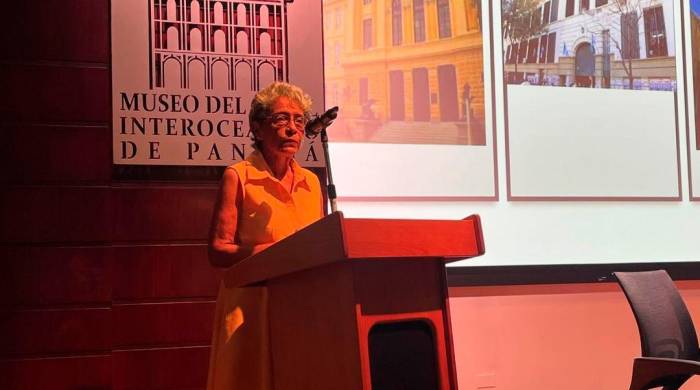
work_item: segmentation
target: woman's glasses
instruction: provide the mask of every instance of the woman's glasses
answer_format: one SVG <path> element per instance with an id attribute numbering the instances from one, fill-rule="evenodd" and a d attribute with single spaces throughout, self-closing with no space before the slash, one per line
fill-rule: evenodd
<path id="1" fill-rule="evenodd" d="M 268 117 L 271 123 L 274 127 L 279 128 L 288 127 L 292 121 L 297 129 L 303 129 L 308 122 L 308 118 L 304 116 L 297 115 L 292 118 L 289 114 L 285 113 L 276 113 L 278 114 L 273 114 Z"/>

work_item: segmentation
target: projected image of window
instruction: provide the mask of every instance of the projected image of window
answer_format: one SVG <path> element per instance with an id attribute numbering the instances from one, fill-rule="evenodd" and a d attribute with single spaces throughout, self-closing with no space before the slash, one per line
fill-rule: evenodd
<path id="1" fill-rule="evenodd" d="M 325 88 L 327 107 L 340 106 L 340 116 L 332 128 L 332 141 L 414 144 L 486 145 L 484 95 L 483 39 L 481 29 L 481 2 L 477 0 L 389 0 L 382 2 L 346 0 L 324 0 Z"/>
<path id="2" fill-rule="evenodd" d="M 557 0 L 502 0 L 502 16 L 504 72 L 505 81 L 509 84 L 621 89 L 676 91 L 676 62 L 674 50 L 673 0 L 580 0 L 578 9 L 574 9 L 574 0 L 561 0 L 566 6 L 559 9 Z M 508 47 L 521 47 L 516 56 L 506 52 Z"/>

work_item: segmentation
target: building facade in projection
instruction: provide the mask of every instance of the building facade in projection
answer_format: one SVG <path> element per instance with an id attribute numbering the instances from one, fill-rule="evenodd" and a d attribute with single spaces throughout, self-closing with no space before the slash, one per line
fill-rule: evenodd
<path id="1" fill-rule="evenodd" d="M 286 29 L 286 0 L 254 1 L 215 0 L 150 0 L 150 88 L 212 89 L 235 91 L 256 91 L 274 80 L 287 80 Z"/>
<path id="2" fill-rule="evenodd" d="M 690 5 L 691 44 L 692 61 L 695 111 L 695 136 L 696 142 L 695 146 L 696 150 L 700 150 L 700 0 L 691 0 Z"/>
<path id="3" fill-rule="evenodd" d="M 503 14 L 505 78 L 508 83 L 520 84 L 654 90 L 676 90 L 676 45 L 674 37 L 674 9 L 672 0 L 542 0 L 538 2 L 529 0 L 505 0 L 502 7 Z"/>
<path id="4" fill-rule="evenodd" d="M 327 106 L 340 105 L 342 110 L 342 121 L 337 124 L 347 132 L 345 140 L 377 142 L 474 144 L 485 144 L 484 117 L 483 43 L 481 28 L 480 0 L 324 0 L 324 51 Z M 342 129 L 334 128 L 334 139 L 343 138 Z"/>

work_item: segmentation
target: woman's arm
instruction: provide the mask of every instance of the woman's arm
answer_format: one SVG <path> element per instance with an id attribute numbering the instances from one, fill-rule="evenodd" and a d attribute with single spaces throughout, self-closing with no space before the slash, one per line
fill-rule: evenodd
<path id="1" fill-rule="evenodd" d="M 209 236 L 208 253 L 208 257 L 211 264 L 218 267 L 228 267 L 266 248 L 269 244 L 253 246 L 254 247 L 238 245 L 234 243 L 237 229 L 238 213 L 238 209 L 242 196 L 242 190 L 238 176 L 234 169 L 226 169 L 223 175 L 217 200 L 214 210 Z"/>

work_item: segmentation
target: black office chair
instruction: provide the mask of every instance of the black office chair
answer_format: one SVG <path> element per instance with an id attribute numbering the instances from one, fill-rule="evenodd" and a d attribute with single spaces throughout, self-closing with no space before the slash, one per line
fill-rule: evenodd
<path id="1" fill-rule="evenodd" d="M 641 341 L 642 357 L 635 358 L 633 368 L 630 390 L 644 390 L 663 386 L 663 390 L 677 390 L 692 376 L 700 374 L 700 354 L 697 335 L 689 312 L 669 275 L 664 270 L 640 272 L 614 272 L 632 308 L 639 330 Z"/>

